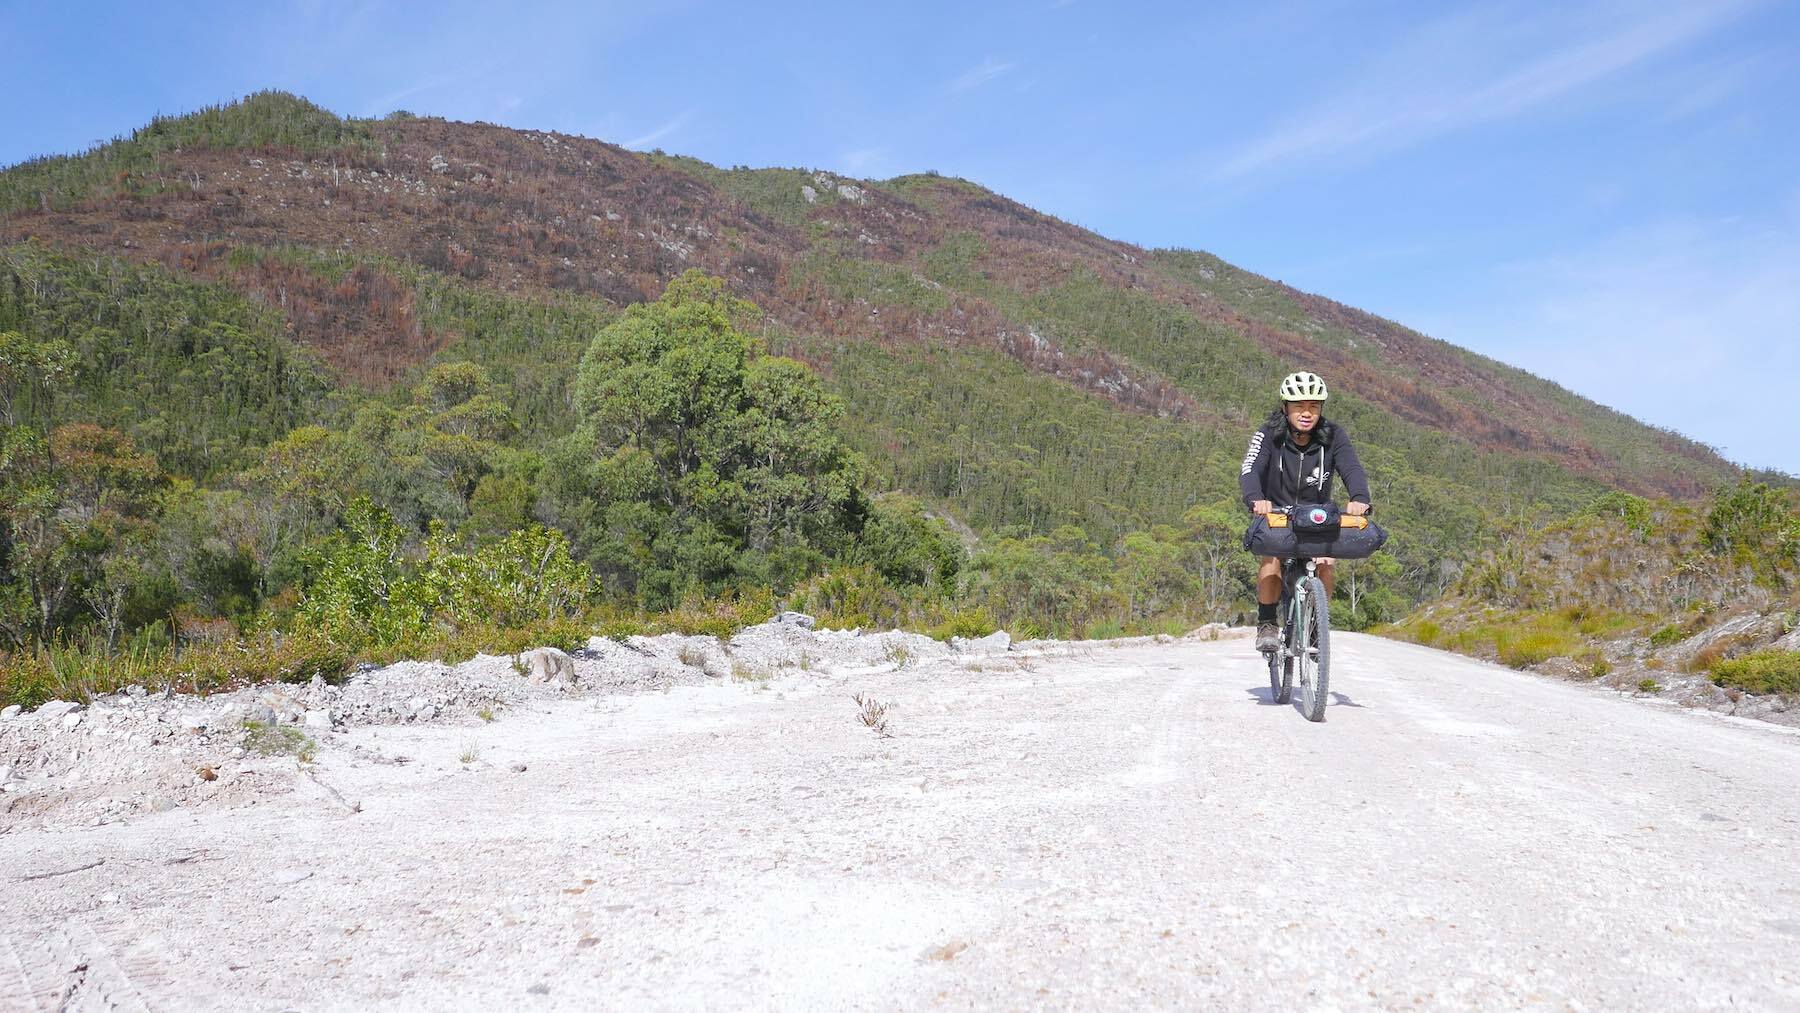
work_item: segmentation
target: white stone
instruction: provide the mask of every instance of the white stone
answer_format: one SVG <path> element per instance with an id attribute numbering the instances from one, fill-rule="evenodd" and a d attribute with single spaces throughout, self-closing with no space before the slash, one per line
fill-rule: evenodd
<path id="1" fill-rule="evenodd" d="M 1008 651 L 1011 645 L 1011 635 L 1005 631 L 998 631 L 983 637 L 971 639 L 956 638 L 952 645 L 962 651 L 990 653 L 996 653 Z"/>
<path id="2" fill-rule="evenodd" d="M 15 718 L 21 711 L 20 705 L 14 704 L 6 707 L 0 711 L 0 720 L 9 720 Z"/>
<path id="3" fill-rule="evenodd" d="M 307 728 L 329 730 L 332 726 L 331 714 L 325 710 L 312 709 L 305 712 L 303 722 Z"/>
<path id="4" fill-rule="evenodd" d="M 566 685 L 574 682 L 575 674 L 573 659 L 558 648 L 544 647 L 525 652 L 518 657 L 525 667 L 530 682 L 534 684 L 547 684 Z"/>
<path id="5" fill-rule="evenodd" d="M 33 716 L 41 720 L 53 720 L 74 712 L 81 708 L 80 703 L 58 700 L 51 700 L 41 705 L 33 712 Z"/>

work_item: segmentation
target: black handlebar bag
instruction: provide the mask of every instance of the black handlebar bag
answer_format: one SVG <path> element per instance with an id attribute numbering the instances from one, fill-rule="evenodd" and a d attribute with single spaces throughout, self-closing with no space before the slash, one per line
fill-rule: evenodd
<path id="1" fill-rule="evenodd" d="M 1254 518 L 1243 539 L 1244 548 L 1258 555 L 1285 558 L 1312 558 L 1361 559 L 1373 555 L 1386 541 L 1387 533 L 1366 516 L 1357 517 L 1345 516 L 1335 504 L 1306 504 L 1294 507 L 1289 513 L 1273 513 Z"/>
<path id="2" fill-rule="evenodd" d="M 1243 544 L 1246 549 L 1259 556 L 1272 556 L 1282 558 L 1289 558 L 1297 556 L 1297 540 L 1294 528 L 1287 523 L 1288 519 L 1284 514 L 1273 513 L 1254 517 L 1243 538 Z"/>
<path id="3" fill-rule="evenodd" d="M 1304 504 L 1293 507 L 1287 515 L 1289 523 L 1301 537 L 1338 532 L 1344 516 L 1337 504 L 1326 503 L 1322 504 Z"/>

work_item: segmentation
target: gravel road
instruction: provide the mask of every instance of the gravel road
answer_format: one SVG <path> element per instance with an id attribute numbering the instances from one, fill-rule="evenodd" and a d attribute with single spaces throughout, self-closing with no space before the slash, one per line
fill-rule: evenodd
<path id="1" fill-rule="evenodd" d="M 528 703 L 487 724 L 365 727 L 329 734 L 298 789 L 232 808 L 177 810 L 86 829 L 22 828 L 0 836 L 0 1007 L 308 1009 L 875 1008 L 1800 1008 L 1800 738 L 1785 729 L 1692 712 L 1517 673 L 1414 646 L 1340 633 L 1333 642 L 1335 698 L 1322 725 L 1269 701 L 1261 664 L 1245 638 L 1086 646 L 673 688 L 645 694 Z M 862 727 L 853 692 L 889 702 L 889 738 Z"/>

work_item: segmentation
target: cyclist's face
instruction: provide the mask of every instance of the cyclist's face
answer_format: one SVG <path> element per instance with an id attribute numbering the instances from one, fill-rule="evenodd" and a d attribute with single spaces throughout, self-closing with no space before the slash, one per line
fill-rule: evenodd
<path id="1" fill-rule="evenodd" d="M 1286 412 L 1290 426 L 1299 431 L 1309 431 L 1316 425 L 1322 410 L 1322 401 L 1310 400 L 1312 401 L 1287 401 Z"/>

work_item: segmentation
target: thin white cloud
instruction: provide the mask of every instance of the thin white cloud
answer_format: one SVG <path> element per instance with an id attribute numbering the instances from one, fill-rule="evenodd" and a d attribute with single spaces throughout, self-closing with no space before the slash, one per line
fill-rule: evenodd
<path id="1" fill-rule="evenodd" d="M 639 150 L 654 145 L 659 141 L 673 134 L 683 126 L 692 114 L 693 110 L 685 110 L 660 126 L 641 136 L 622 142 L 621 146 L 630 149 Z"/>
<path id="2" fill-rule="evenodd" d="M 1503 269 L 1494 292 L 1478 304 L 1416 315 L 1431 319 L 1433 334 L 1532 371 L 1604 404 L 1708 443 L 1738 462 L 1800 474 L 1800 449 L 1783 435 L 1788 421 L 1771 419 L 1771 402 L 1759 394 L 1763 380 L 1800 374 L 1800 258 L 1800 218 L 1778 219 L 1774 221 L 1670 219 Z"/>
<path id="3" fill-rule="evenodd" d="M 1016 64 L 997 60 L 990 56 L 954 79 L 945 86 L 945 92 L 952 94 L 972 89 L 1010 72 L 1016 68 Z"/>
<path id="4" fill-rule="evenodd" d="M 844 172 L 865 176 L 873 174 L 887 161 L 888 153 L 885 148 L 875 147 L 850 150 L 843 153 L 839 160 Z"/>
<path id="5" fill-rule="evenodd" d="M 1337 89 L 1339 96 L 1240 147 L 1221 160 L 1213 175 L 1223 181 L 1305 163 L 1348 158 L 1406 146 L 1435 135 L 1516 116 L 1568 96 L 1694 40 L 1744 12 L 1751 0 L 1723 0 L 1712 3 L 1684 3 L 1618 26 L 1616 18 L 1599 18 L 1609 30 L 1543 54 L 1541 40 L 1565 38 L 1573 30 L 1566 14 L 1554 8 L 1531 24 L 1493 17 L 1491 12 L 1459 13 L 1427 26 L 1376 61 L 1359 80 Z M 1510 60 L 1495 50 L 1519 45 L 1520 39 L 1539 52 Z"/>
<path id="6" fill-rule="evenodd" d="M 439 88 L 452 82 L 454 77 L 441 76 L 419 82 L 383 95 L 367 103 L 363 110 L 363 116 L 382 116 L 401 108 L 401 103 L 413 97 Z"/>
<path id="7" fill-rule="evenodd" d="M 1712 108 L 1750 87 L 1774 60 L 1762 54 L 1726 61 L 1719 61 L 1699 67 L 1676 83 L 1677 96 L 1671 103 L 1666 115 L 1671 121 L 1693 116 Z"/>

